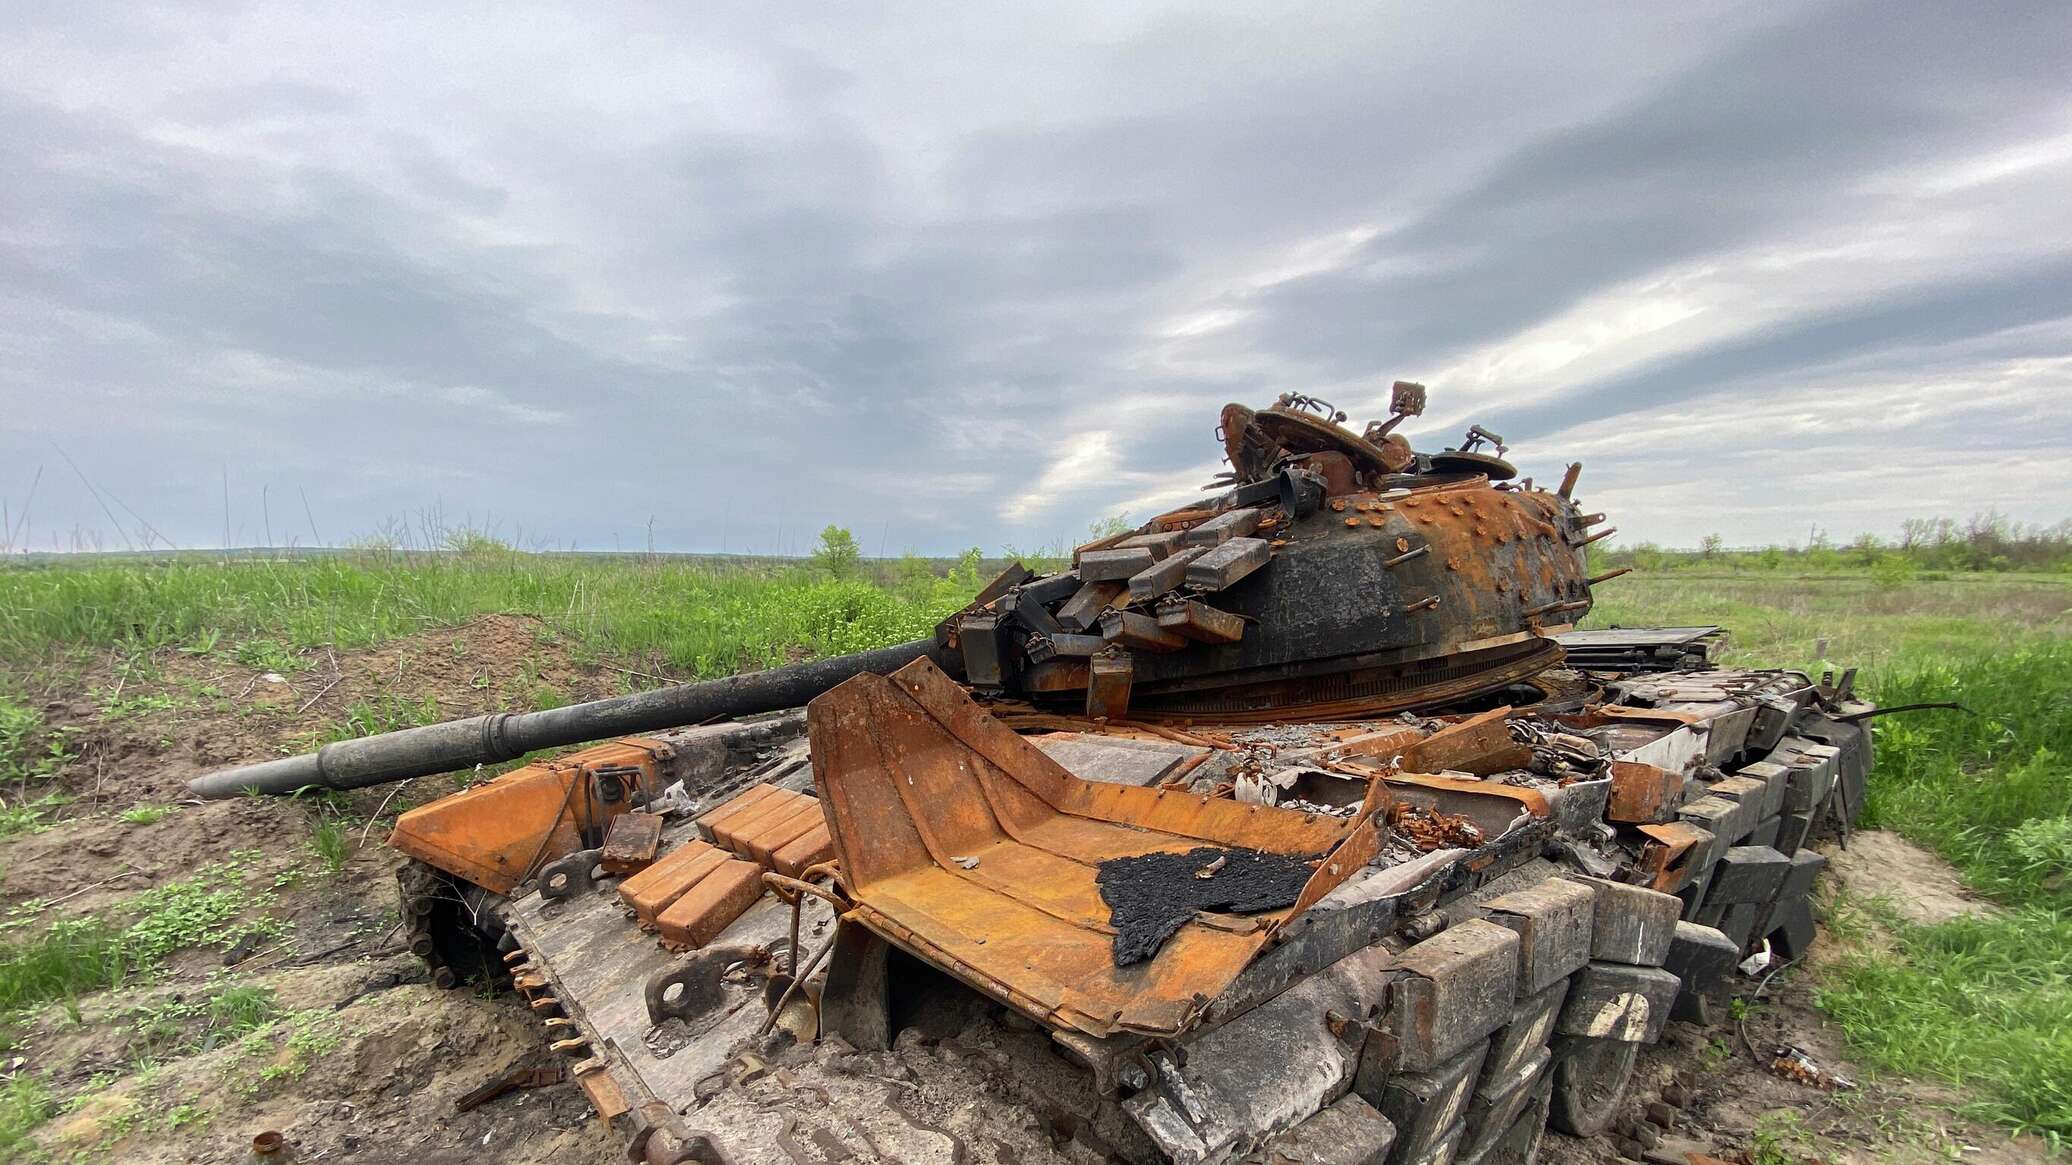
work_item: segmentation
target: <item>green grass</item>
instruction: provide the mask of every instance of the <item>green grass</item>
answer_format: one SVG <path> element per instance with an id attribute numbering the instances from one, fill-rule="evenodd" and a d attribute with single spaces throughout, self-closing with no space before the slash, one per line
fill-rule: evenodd
<path id="1" fill-rule="evenodd" d="M 265 1029 L 282 1015 L 270 988 L 248 985 L 225 985 L 198 1000 L 177 996 L 153 1003 L 123 1010 L 114 1017 L 128 1034 L 128 1053 L 133 1060 L 146 1063 L 205 1050 Z"/>
<path id="2" fill-rule="evenodd" d="M 136 967 L 154 966 L 173 952 L 192 947 L 230 948 L 250 935 L 277 936 L 277 923 L 252 916 L 272 901 L 271 889 L 253 889 L 248 863 L 255 854 L 239 853 L 230 860 L 201 868 L 194 874 L 134 896 L 126 906 L 137 918 L 122 935 L 122 950 Z"/>
<path id="3" fill-rule="evenodd" d="M 343 720 L 327 729 L 312 747 L 335 741 L 382 733 L 439 722 L 450 718 L 439 709 L 437 698 L 429 696 L 417 699 L 391 694 L 355 701 L 348 706 Z"/>
<path id="4" fill-rule="evenodd" d="M 1719 624 L 1730 631 L 1729 662 L 1818 670 L 1826 665 L 1893 674 L 1953 660 L 2011 651 L 2072 634 L 2072 577 L 1975 574 L 1882 586 L 1866 576 L 1847 574 L 1777 575 L 1677 573 L 1623 576 L 1595 588 L 1596 605 L 1585 626 Z"/>
<path id="5" fill-rule="evenodd" d="M 649 660 L 685 675 L 709 676 L 781 662 L 793 647 L 828 655 L 924 636 L 978 587 L 975 559 L 941 578 L 925 570 L 903 572 L 890 588 L 802 567 L 725 568 L 669 561 L 639 562 L 521 553 L 493 548 L 455 555 L 357 554 L 278 562 L 135 562 L 98 560 L 75 566 L 0 567 L 0 662 L 28 669 L 80 648 L 117 649 L 134 654 L 170 648 L 202 653 L 233 642 L 232 655 L 246 667 L 284 672 L 309 663 L 299 653 L 323 645 L 349 649 L 491 613 L 532 615 L 571 635 L 586 649 L 625 659 Z"/>
<path id="6" fill-rule="evenodd" d="M 328 875 L 335 876 L 342 870 L 356 848 L 352 832 L 347 824 L 333 818 L 320 818 L 312 827 L 310 844 Z"/>
<path id="7" fill-rule="evenodd" d="M 52 1000 L 71 999 L 118 984 L 138 966 L 119 926 L 97 917 L 54 922 L 39 932 L 20 937 L 0 938 L 0 1015 Z"/>
<path id="8" fill-rule="evenodd" d="M 47 1088 L 26 1072 L 17 1074 L 0 1084 L 0 1160 L 15 1160 L 32 1152 L 31 1133 L 57 1111 L 57 1104 Z"/>
<path id="9" fill-rule="evenodd" d="M 47 812 L 69 803 L 71 799 L 59 793 L 45 793 L 28 799 L 18 798 L 10 802 L 0 793 L 0 838 L 26 833 L 41 832 L 49 828 L 46 819 Z"/>
<path id="10" fill-rule="evenodd" d="M 165 805 L 138 805 L 120 812 L 117 817 L 122 822 L 133 825 L 150 825 L 162 820 L 177 811 L 177 806 Z"/>
<path id="11" fill-rule="evenodd" d="M 151 971 L 176 951 L 197 947 L 227 949 L 250 936 L 279 937 L 282 927 L 263 913 L 273 900 L 271 888 L 254 888 L 249 863 L 253 854 L 238 854 L 228 861 L 204 867 L 191 875 L 134 896 L 111 915 L 58 920 L 38 929 L 0 938 L 0 1018 L 55 1000 L 71 1001 Z"/>
<path id="12" fill-rule="evenodd" d="M 71 756 L 67 734 L 46 731 L 41 713 L 0 693 L 0 838 L 45 830 L 47 812 L 68 803 L 69 797 L 46 786 L 55 777 Z"/>
<path id="13" fill-rule="evenodd" d="M 0 692 L 0 786 L 12 786 L 19 790 L 32 783 L 53 777 L 70 757 L 65 736 L 46 731 L 41 713 Z"/>
<path id="14" fill-rule="evenodd" d="M 1939 1077 L 1965 1089 L 1973 1099 L 1962 1108 L 1970 1116 L 2037 1133 L 2056 1145 L 2072 1137 L 2072 916 L 2038 907 L 2025 907 L 2003 917 L 1960 919 L 1928 927 L 1884 919 L 1891 943 L 1890 951 L 1857 950 L 1828 970 L 1818 992 L 1820 1006 L 1840 1025 L 1858 1056 L 1887 1071 Z"/>
<path id="15" fill-rule="evenodd" d="M 1871 691 L 1883 705 L 1954 698 L 1979 713 L 1923 712 L 1883 720 L 1863 824 L 1890 829 L 1947 857 L 1973 888 L 2009 908 L 2006 914 L 1921 926 L 1885 918 L 1890 947 L 1855 941 L 1819 988 L 1820 1003 L 1838 1022 L 1861 1057 L 1882 1070 L 1940 1077 L 1969 1091 L 1968 1114 L 2043 1135 L 2055 1145 L 2072 1137 L 2072 815 L 2072 642 L 2057 638 L 2024 650 L 1897 668 L 1870 678 Z"/>
<path id="16" fill-rule="evenodd" d="M 1947 856 L 1972 884 L 2001 901 L 2072 910 L 2061 845 L 2053 862 L 2049 838 L 2072 830 L 2072 699 L 2072 642 L 2060 639 L 2036 647 L 1952 663 L 1934 663 L 1873 677 L 1872 690 L 1887 705 L 1938 700 L 1959 700 L 1977 713 L 1925 712 L 1888 717 L 1878 728 L 1875 782 L 1867 801 L 1865 825 L 1893 829 Z"/>

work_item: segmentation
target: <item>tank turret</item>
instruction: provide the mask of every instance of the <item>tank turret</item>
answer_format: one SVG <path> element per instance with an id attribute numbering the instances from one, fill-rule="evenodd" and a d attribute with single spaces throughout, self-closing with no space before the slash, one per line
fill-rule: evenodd
<path id="1" fill-rule="evenodd" d="M 1519 482 L 1497 436 L 1476 425 L 1459 448 L 1418 453 L 1395 429 L 1425 406 L 1422 386 L 1397 383 L 1390 416 L 1354 432 L 1328 403 L 1290 393 L 1263 410 L 1226 405 L 1219 432 L 1231 467 L 1204 502 L 1163 513 L 1134 530 L 1078 547 L 1068 568 L 1043 575 L 1012 565 L 926 641 L 532 713 L 496 714 L 330 744 L 317 752 L 207 774 L 190 785 L 202 797 L 365 786 L 514 759 L 531 751 L 800 706 L 856 674 L 886 674 L 926 654 L 982 697 L 1007 697 L 1107 720 L 1315 720 L 1379 714 L 1471 696 L 1525 681 L 1561 660 L 1552 635 L 1573 625 L 1591 605 L 1584 546 L 1600 537 L 1570 499 L 1574 467 L 1556 492 Z"/>

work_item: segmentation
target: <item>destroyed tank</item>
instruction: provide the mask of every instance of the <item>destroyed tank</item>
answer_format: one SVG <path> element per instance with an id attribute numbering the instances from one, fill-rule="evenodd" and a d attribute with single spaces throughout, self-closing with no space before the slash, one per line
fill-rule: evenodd
<path id="1" fill-rule="evenodd" d="M 620 738 L 518 768 L 402 814 L 392 834 L 409 942 L 442 987 L 484 981 L 516 990 L 597 1111 L 644 1162 L 1343 1162 L 1526 1165 L 1547 1131 L 1597 1136 L 1630 1107 L 1636 1057 L 1672 1019 L 1711 1023 L 1738 964 L 1800 958 L 1812 938 L 1813 838 L 1849 828 L 1862 803 L 1873 743 L 1849 678 L 1716 666 L 1717 627 L 1575 630 L 1592 601 L 1587 546 L 1611 532 L 1576 505 L 1577 464 L 1550 491 L 1518 478 L 1500 438 L 1477 426 L 1457 448 L 1420 454 L 1395 429 L 1424 408 L 1421 386 L 1397 384 L 1390 417 L 1355 432 L 1329 404 L 1292 394 L 1261 410 L 1228 405 L 1218 433 L 1231 469 L 1206 500 L 1076 550 L 1069 570 L 1007 569 L 927 641 L 553 710 L 410 729 L 200 778 L 199 795 L 359 786 L 510 760 L 536 749 Z"/>

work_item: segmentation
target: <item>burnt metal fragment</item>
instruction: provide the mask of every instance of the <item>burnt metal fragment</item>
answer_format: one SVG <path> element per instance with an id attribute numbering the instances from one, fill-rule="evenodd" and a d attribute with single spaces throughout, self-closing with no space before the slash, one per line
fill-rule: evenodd
<path id="1" fill-rule="evenodd" d="M 1154 565 L 1129 578 L 1128 587 L 1133 601 L 1140 602 L 1153 599 L 1179 586 L 1183 580 L 1189 564 L 1206 553 L 1206 548 L 1195 547 L 1179 551 L 1166 557 Z"/>
<path id="2" fill-rule="evenodd" d="M 1133 657 L 1127 651 L 1106 647 L 1089 660 L 1089 678 L 1085 710 L 1088 718 L 1095 721 L 1118 720 L 1126 716 L 1130 704 L 1135 670 Z"/>
<path id="3" fill-rule="evenodd" d="M 1101 615 L 1100 624 L 1103 640 L 1130 648 L 1155 652 L 1173 652 L 1185 648 L 1190 641 L 1174 631 L 1163 628 L 1154 617 L 1136 612 L 1110 609 Z"/>
<path id="4" fill-rule="evenodd" d="M 1147 547 L 1118 548 L 1085 552 L 1081 556 L 1078 568 L 1079 576 L 1088 582 L 1124 581 L 1149 568 L 1162 557 Z"/>
<path id="5" fill-rule="evenodd" d="M 1210 549 L 1187 566 L 1185 581 L 1189 586 L 1202 591 L 1220 591 L 1228 588 L 1268 563 L 1272 555 L 1271 544 L 1256 538 L 1237 538 Z"/>
<path id="6" fill-rule="evenodd" d="M 1243 638 L 1245 621 L 1242 617 L 1220 610 L 1198 600 L 1169 596 L 1158 604 L 1157 619 L 1160 627 L 1199 642 L 1210 643 L 1234 643 Z"/>
<path id="7" fill-rule="evenodd" d="M 1187 543 L 1207 547 L 1220 545 L 1233 539 L 1248 536 L 1257 529 L 1264 515 L 1258 508 L 1245 508 L 1228 511 L 1199 524 L 1185 532 Z"/>
<path id="8" fill-rule="evenodd" d="M 1076 633 L 1083 632 L 1095 625 L 1100 615 L 1126 588 L 1126 582 L 1119 580 L 1088 581 L 1055 611 L 1058 623 L 1068 632 Z"/>
<path id="9" fill-rule="evenodd" d="M 1174 932 L 1200 912 L 1250 914 L 1293 904 L 1314 870 L 1299 858 L 1256 850 L 1203 846 L 1179 853 L 1155 853 L 1110 859 L 1099 864 L 1096 880 L 1114 928 L 1113 955 L 1115 966 L 1126 966 L 1151 958 Z"/>

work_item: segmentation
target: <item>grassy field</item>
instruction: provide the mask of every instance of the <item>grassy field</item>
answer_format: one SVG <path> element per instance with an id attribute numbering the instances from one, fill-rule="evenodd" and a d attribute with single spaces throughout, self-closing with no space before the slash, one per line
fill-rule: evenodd
<path id="1" fill-rule="evenodd" d="M 780 662 L 796 647 L 830 655 L 923 636 L 980 586 L 975 559 L 938 573 L 927 560 L 901 560 L 868 572 L 861 565 L 833 574 L 796 565 L 720 569 L 672 558 L 652 562 L 526 554 L 490 546 L 460 554 L 359 554 L 293 561 L 179 561 L 163 565 L 104 560 L 82 567 L 0 570 L 0 667 L 35 668 L 89 651 L 288 652 L 325 645 L 345 650 L 491 613 L 534 615 L 568 634 L 589 653 L 648 664 L 685 677 L 711 676 Z"/>
<path id="2" fill-rule="evenodd" d="M 1965 1090 L 1972 1114 L 2056 1140 L 2072 1136 L 2072 727 L 2072 580 L 2061 574 L 1961 573 L 1941 575 L 1681 569 L 1626 577 L 1601 587 L 1592 624 L 1721 623 L 1735 635 L 1729 661 L 1806 668 L 1861 667 L 1861 686 L 1883 704 L 1958 699 L 1977 713 L 1927 712 L 1881 720 L 1868 824 L 1894 830 L 1948 858 L 1980 894 L 2008 908 L 2000 915 L 1923 928 L 1880 916 L 1877 941 L 1850 941 L 1848 954 L 1824 973 L 1820 998 L 1870 1068 L 1946 1079 Z M 315 648 L 347 651 L 493 614 L 530 615 L 562 638 L 574 654 L 658 677 L 710 676 L 805 654 L 837 653 L 922 636 L 980 584 L 978 562 L 849 564 L 836 572 L 768 564 L 719 570 L 694 563 L 537 556 L 486 545 L 458 555 L 358 554 L 288 562 L 97 563 L 0 570 L 0 836 L 40 827 L 67 812 L 59 782 L 67 744 L 42 729 L 40 701 L 86 695 L 80 677 L 186 655 L 281 671 L 309 667 Z M 233 862 L 136 897 L 117 913 L 38 929 L 0 927 L 0 1013 L 121 983 L 181 943 L 220 940 L 255 892 Z M 26 1076 L 0 1090 L 0 1147 L 51 1110 Z M 140 698 L 118 686 L 92 694 L 112 717 Z M 122 819 L 144 825 L 164 807 L 132 806 Z M 332 731 L 387 726 L 347 719 Z"/>
<path id="3" fill-rule="evenodd" d="M 2005 913 L 1929 926 L 1911 925 L 1875 903 L 1846 903 L 1831 924 L 1847 952 L 1820 983 L 1820 1004 L 1843 1028 L 1860 1058 L 1877 1069 L 1948 1080 L 1972 1096 L 1966 1114 L 2039 1134 L 2055 1146 L 2072 1137 L 2072 732 L 2072 581 L 2061 575 L 1967 574 L 1895 584 L 1863 574 L 1774 575 L 1680 571 L 1654 577 L 1631 576 L 1603 586 L 1592 623 L 1715 622 L 1733 630 L 1731 661 L 1817 669 L 1859 666 L 1861 687 L 1883 706 L 1956 699 L 1975 712 L 1925 711 L 1878 720 L 1876 762 L 1863 826 L 1893 830 L 1948 859 L 1981 896 L 2006 908 Z"/>

